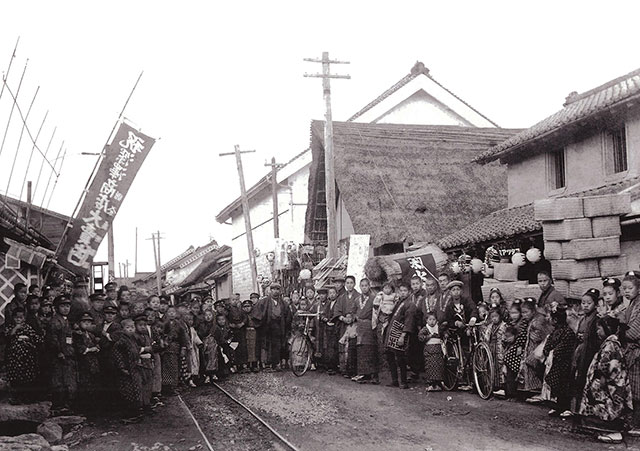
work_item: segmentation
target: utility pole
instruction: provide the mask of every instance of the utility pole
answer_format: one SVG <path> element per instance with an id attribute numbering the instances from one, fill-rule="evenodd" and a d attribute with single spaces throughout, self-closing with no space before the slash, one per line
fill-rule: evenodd
<path id="1" fill-rule="evenodd" d="M 134 267 L 134 278 L 137 273 L 138 271 L 138 265 L 137 267 L 138 259 L 138 227 L 136 227 L 135 230 L 135 248 Z"/>
<path id="2" fill-rule="evenodd" d="M 254 153 L 256 150 L 246 151 L 240 151 L 239 145 L 235 145 L 235 149 L 234 152 L 224 153 L 220 153 L 219 156 L 224 156 L 235 155 L 240 184 L 242 205 L 244 219 L 246 231 L 249 260 L 252 280 L 252 285 L 253 291 L 258 292 L 257 272 L 256 261 L 250 216 L 248 197 L 246 191 L 242 163 L 241 154 L 248 153 Z"/>
<path id="3" fill-rule="evenodd" d="M 157 236 L 153 232 L 151 238 L 146 240 L 152 240 L 153 244 L 154 255 L 154 259 L 156 267 L 156 275 L 157 291 L 157 295 L 160 296 L 162 291 L 161 274 L 160 253 L 159 255 L 160 240 L 161 238 L 159 230 Z M 156 248 L 156 237 L 158 241 Z"/>
<path id="4" fill-rule="evenodd" d="M 343 75 L 331 74 L 330 69 L 330 64 L 350 64 L 346 61 L 330 60 L 328 52 L 322 52 L 322 59 L 312 58 L 305 58 L 304 61 L 318 63 L 322 64 L 322 74 L 304 74 L 304 77 L 322 78 L 323 84 L 323 93 L 326 109 L 324 130 L 325 184 L 327 212 L 328 257 L 332 258 L 337 257 L 337 228 L 336 205 L 335 179 L 333 149 L 333 134 L 330 85 L 330 79 L 351 79 L 350 75 Z"/>
<path id="5" fill-rule="evenodd" d="M 273 212 L 274 238 L 279 238 L 279 218 L 278 195 L 277 170 L 285 165 L 276 163 L 275 157 L 272 156 L 271 163 L 265 163 L 265 166 L 271 166 L 271 184 L 272 190 Z"/>
<path id="6" fill-rule="evenodd" d="M 115 280 L 115 263 L 114 240 L 113 222 L 111 219 L 108 223 L 107 237 L 108 243 L 107 241 L 108 247 L 108 259 L 109 277 L 109 281 Z"/>

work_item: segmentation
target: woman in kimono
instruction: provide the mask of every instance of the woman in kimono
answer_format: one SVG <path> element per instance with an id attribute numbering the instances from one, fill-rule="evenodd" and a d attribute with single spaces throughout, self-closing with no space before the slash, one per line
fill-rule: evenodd
<path id="1" fill-rule="evenodd" d="M 339 359 L 338 351 L 339 329 L 337 325 L 337 314 L 336 310 L 337 296 L 337 289 L 331 286 L 328 290 L 328 300 L 325 310 L 321 314 L 321 320 L 324 324 L 324 341 L 323 356 L 324 364 L 327 369 L 327 375 L 335 375 L 338 369 Z"/>
<path id="2" fill-rule="evenodd" d="M 592 427 L 597 431 L 611 431 L 607 433 L 598 433 L 598 440 L 607 443 L 622 443 L 622 434 L 627 418 L 633 409 L 632 395 L 627 372 L 627 365 L 624 358 L 622 345 L 618 337 L 618 331 L 620 324 L 617 318 L 606 316 L 598 319 L 596 324 L 598 337 L 603 341 L 600 349 L 591 362 L 587 374 L 586 382 L 578 409 L 582 426 L 586 428 Z"/>
<path id="3" fill-rule="evenodd" d="M 31 401 L 35 390 L 34 383 L 37 379 L 38 375 L 38 352 L 42 343 L 43 339 L 26 321 L 25 311 L 21 307 L 17 307 L 13 312 L 11 328 L 7 330 L 8 340 L 8 345 L 6 349 L 7 375 L 11 390 L 11 403 L 16 404 Z"/>
<path id="4" fill-rule="evenodd" d="M 629 381 L 631 388 L 633 403 L 633 412 L 632 427 L 628 434 L 633 437 L 640 437 L 640 302 L 639 298 L 640 282 L 640 272 L 629 271 L 625 276 L 622 282 L 622 291 L 623 295 L 629 302 L 629 306 L 626 310 L 625 322 L 626 324 L 624 354 L 628 369 Z"/>
<path id="5" fill-rule="evenodd" d="M 370 282 L 367 278 L 360 280 L 360 285 L 361 293 L 358 297 L 357 302 L 356 319 L 357 341 L 357 375 L 353 380 L 359 383 L 368 383 L 379 384 L 378 375 L 378 358 L 377 339 L 372 323 L 374 294 L 370 288 Z"/>
<path id="6" fill-rule="evenodd" d="M 522 360 L 519 375 L 518 373 L 519 389 L 523 391 L 537 393 L 526 401 L 532 403 L 542 402 L 543 400 L 539 394 L 542 388 L 542 380 L 544 373 L 543 356 L 538 348 L 540 347 L 549 334 L 551 327 L 546 317 L 537 311 L 534 298 L 525 298 L 521 308 L 523 321 L 528 321 L 526 341 L 523 351 Z"/>
<path id="7" fill-rule="evenodd" d="M 122 422 L 126 424 L 138 422 L 142 419 L 141 410 L 142 406 L 141 379 L 138 369 L 140 357 L 140 348 L 135 339 L 135 325 L 133 320 L 129 319 L 124 319 L 121 324 L 123 328 L 123 333 L 119 335 L 119 339 L 114 345 L 112 351 L 113 364 L 116 371 L 118 389 L 124 408 Z"/>

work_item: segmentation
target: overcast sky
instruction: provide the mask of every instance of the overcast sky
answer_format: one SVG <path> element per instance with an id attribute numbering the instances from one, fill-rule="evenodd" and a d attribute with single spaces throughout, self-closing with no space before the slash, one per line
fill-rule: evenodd
<path id="1" fill-rule="evenodd" d="M 54 128 L 58 126 L 49 155 L 53 160 L 63 140 L 68 153 L 50 208 L 71 215 L 96 159 L 79 153 L 100 151 L 140 70 L 145 73 L 124 115 L 149 135 L 159 139 L 140 171 L 115 221 L 116 262 L 134 261 L 135 226 L 139 229 L 139 271 L 153 270 L 152 242 L 144 240 L 155 230 L 163 231 L 163 263 L 191 245 L 203 245 L 211 238 L 230 245 L 230 227 L 216 223 L 214 216 L 240 193 L 233 157 L 219 158 L 218 153 L 232 151 L 234 144 L 258 151 L 244 162 L 248 187 L 265 174 L 264 161 L 274 156 L 283 162 L 309 146 L 309 121 L 323 118 L 321 81 L 303 78 L 302 73 L 320 70 L 302 58 L 319 56 L 324 49 L 336 58 L 352 62 L 335 68 L 353 79 L 333 81 L 334 120 L 344 120 L 408 73 L 416 59 L 424 62 L 436 79 L 502 127 L 528 127 L 560 108 L 569 91 L 583 91 L 640 67 L 637 49 L 637 19 L 640 8 L 638 1 L 577 2 L 441 2 L 338 2 L 174 2 L 129 0 L 104 2 L 25 1 L 4 3 L 0 25 L 0 70 L 5 71 L 17 36 L 21 39 L 8 82 L 15 90 L 27 57 L 29 62 L 18 101 L 25 113 L 37 87 L 41 86 L 28 122 L 35 134 L 46 110 L 50 112 L 38 142 L 44 150 Z M 20 133 L 15 116 L 0 157 L 0 192 L 5 192 Z M 31 147 L 24 137 L 8 194 L 19 196 Z M 10 106 L 10 96 L 0 98 L 0 138 L 4 133 Z M 44 169 L 34 201 L 39 205 L 49 173 Z M 28 178 L 35 182 L 42 159 L 35 155 Z M 101 246 L 97 259 L 106 260 L 106 245 Z"/>

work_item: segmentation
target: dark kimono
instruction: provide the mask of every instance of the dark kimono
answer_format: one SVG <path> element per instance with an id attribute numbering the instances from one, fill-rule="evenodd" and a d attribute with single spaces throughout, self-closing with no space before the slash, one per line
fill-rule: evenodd
<path id="1" fill-rule="evenodd" d="M 337 299 L 326 302 L 325 308 L 321 315 L 324 320 L 323 335 L 323 345 L 322 356 L 325 367 L 329 370 L 337 370 L 339 362 L 338 349 L 338 340 L 340 339 L 337 321 L 336 309 Z"/>
<path id="2" fill-rule="evenodd" d="M 535 313 L 534 317 L 530 321 L 527 330 L 527 340 L 524 348 L 521 366 L 518 378 L 521 382 L 521 389 L 526 391 L 535 392 L 540 392 L 542 388 L 543 377 L 544 373 L 544 366 L 542 362 L 534 358 L 534 352 L 541 344 L 549 334 L 551 329 L 551 325 L 545 316 L 539 313 Z"/>
<path id="3" fill-rule="evenodd" d="M 548 357 L 551 351 L 553 351 L 553 355 L 551 367 L 548 373 L 545 377 L 545 382 L 549 385 L 552 396 L 557 398 L 560 405 L 560 399 L 571 398 L 571 385 L 572 381 L 571 372 L 573 354 L 576 347 L 576 335 L 567 324 L 563 326 L 555 329 L 549 336 L 544 347 L 544 355 Z"/>
<path id="4" fill-rule="evenodd" d="M 148 347 L 153 351 L 152 338 L 148 333 L 136 333 L 134 337 L 137 345 L 139 349 L 140 357 L 136 370 L 136 376 L 139 378 L 141 386 L 140 394 L 142 407 L 146 407 L 150 406 L 152 397 L 154 377 L 154 366 L 153 353 L 144 351 L 141 349 Z"/>
<path id="5" fill-rule="evenodd" d="M 218 371 L 218 345 L 214 336 L 214 333 L 217 327 L 216 323 L 213 321 L 209 322 L 203 321 L 199 326 L 197 330 L 198 335 L 203 343 L 201 363 L 201 370 L 206 376 L 210 376 Z"/>
<path id="6" fill-rule="evenodd" d="M 29 393 L 35 389 L 34 385 L 38 378 L 38 352 L 44 338 L 36 332 L 30 325 L 25 323 L 21 327 L 15 334 L 10 334 L 8 338 L 8 344 L 6 350 L 6 363 L 7 379 L 10 384 L 12 393 L 21 401 L 29 397 Z M 6 330 L 9 334 L 13 328 Z"/>
<path id="7" fill-rule="evenodd" d="M 98 340 L 95 335 L 88 331 L 80 331 L 74 335 L 74 346 L 77 358 L 78 374 L 78 396 L 80 404 L 86 409 L 95 409 L 95 398 L 99 390 L 100 384 L 100 366 L 98 356 L 99 352 L 87 352 L 89 348 L 98 347 Z"/>
<path id="8" fill-rule="evenodd" d="M 392 381 L 398 383 L 398 369 L 400 372 L 400 380 L 402 384 L 407 384 L 407 378 L 406 372 L 407 364 L 407 350 L 410 345 L 410 341 L 416 330 L 415 319 L 416 305 L 408 298 L 396 303 L 388 325 L 385 329 L 384 338 L 387 361 L 391 373 Z M 403 346 L 401 346 L 397 343 L 397 339 L 404 334 L 405 338 Z"/>
<path id="9" fill-rule="evenodd" d="M 627 327 L 625 334 L 626 345 L 624 349 L 624 354 L 628 370 L 629 382 L 631 389 L 634 407 L 634 427 L 640 426 L 640 412 L 637 411 L 640 407 L 640 298 L 636 296 L 630 303 L 625 312 L 625 322 Z"/>
<path id="10" fill-rule="evenodd" d="M 140 348 L 136 342 L 135 337 L 123 333 L 113 347 L 112 352 L 112 357 L 117 377 L 117 385 L 120 396 L 126 409 L 130 411 L 139 409 L 142 405 L 141 386 L 141 379 L 138 371 L 138 367 L 140 359 Z"/>
<path id="11" fill-rule="evenodd" d="M 538 300 L 537 305 L 540 310 L 548 310 L 553 302 L 555 302 L 561 305 L 566 303 L 565 298 L 551 285 L 548 290 L 541 294 L 540 298 Z"/>
<path id="12" fill-rule="evenodd" d="M 166 348 L 161 352 L 162 385 L 172 389 L 176 387 L 180 381 L 181 361 L 181 357 L 182 350 L 187 348 L 188 342 L 188 337 L 183 322 L 177 318 L 166 322 L 164 328 L 164 333 L 166 338 L 167 344 Z"/>
<path id="13" fill-rule="evenodd" d="M 338 344 L 340 369 L 343 374 L 355 375 L 357 368 L 357 353 L 356 349 L 357 343 L 357 338 L 348 338 L 347 344 Z M 355 318 L 357 307 L 357 299 L 360 295 L 355 289 L 350 293 L 345 290 L 337 299 L 335 310 L 335 316 L 341 316 L 346 317 L 350 314 L 353 321 Z M 338 341 L 342 338 L 346 331 L 349 324 L 345 321 L 337 319 L 338 333 Z"/>
<path id="14" fill-rule="evenodd" d="M 77 368 L 76 363 L 72 329 L 67 318 L 55 313 L 49 325 L 49 330 L 45 338 L 47 351 L 51 357 L 51 389 L 53 393 L 53 408 L 67 407 L 74 397 L 77 390 Z"/>
<path id="15" fill-rule="evenodd" d="M 226 377 L 229 373 L 229 369 L 234 363 L 234 355 L 233 350 L 230 346 L 232 335 L 230 330 L 227 325 L 223 326 L 218 325 L 214 331 L 213 336 L 217 345 L 217 351 L 218 367 L 217 374 L 219 378 Z"/>
<path id="16" fill-rule="evenodd" d="M 372 326 L 373 304 L 375 294 L 370 291 L 368 295 L 361 294 L 358 298 L 356 314 L 357 344 L 357 373 L 360 375 L 369 375 L 378 373 L 378 354 L 376 333 Z"/>
<path id="17" fill-rule="evenodd" d="M 238 343 L 238 346 L 235 351 L 235 365 L 244 365 L 248 362 L 246 336 L 247 314 L 239 307 L 235 306 L 231 306 L 228 317 L 228 322 L 231 332 L 233 341 Z"/>
<path id="18" fill-rule="evenodd" d="M 100 365 L 101 375 L 101 383 L 107 402 L 112 404 L 117 390 L 116 378 L 117 377 L 111 356 L 113 347 L 120 337 L 122 333 L 122 328 L 120 324 L 114 321 L 110 323 L 103 323 L 101 329 L 97 330 L 97 335 L 99 339 L 100 352 L 98 357 Z"/>
<path id="19" fill-rule="evenodd" d="M 572 371 L 574 378 L 574 394 L 576 397 L 576 405 L 579 405 L 582 392 L 586 382 L 587 372 L 592 361 L 600 346 L 600 341 L 597 334 L 596 324 L 597 320 L 597 313 L 595 309 L 589 314 L 582 317 L 579 322 L 577 332 L 577 345 L 573 360 Z"/>
<path id="20" fill-rule="evenodd" d="M 411 302 L 416 306 L 415 315 L 415 321 L 416 327 L 409 340 L 408 358 L 410 367 L 413 373 L 417 374 L 423 371 L 424 367 L 424 360 L 423 353 L 424 343 L 420 342 L 417 335 L 419 330 L 426 324 L 426 315 L 423 311 L 427 293 L 425 289 L 420 289 L 417 291 L 411 293 L 410 298 Z"/>
<path id="21" fill-rule="evenodd" d="M 262 346 L 266 351 L 266 356 L 268 363 L 275 367 L 286 354 L 286 332 L 287 324 L 291 324 L 291 311 L 289 307 L 282 299 L 274 300 L 271 296 L 267 296 L 258 301 L 252 312 L 253 317 L 260 325 L 260 337 L 262 342 Z"/>
<path id="22" fill-rule="evenodd" d="M 633 408 L 632 395 L 627 372 L 627 365 L 624 358 L 622 346 L 616 335 L 611 335 L 603 342 L 599 351 L 594 357 L 588 369 L 586 381 L 578 411 L 579 415 L 586 417 L 592 417 L 598 420 L 609 423 L 619 423 L 611 429 L 620 429 L 621 425 Z"/>

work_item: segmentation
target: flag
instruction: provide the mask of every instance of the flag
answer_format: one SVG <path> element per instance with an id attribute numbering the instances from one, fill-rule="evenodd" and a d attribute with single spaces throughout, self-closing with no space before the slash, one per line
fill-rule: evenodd
<path id="1" fill-rule="evenodd" d="M 423 284 L 428 280 L 433 279 L 437 280 L 437 269 L 434 257 L 431 253 L 414 256 L 409 256 L 394 260 L 400 265 L 402 272 L 402 280 L 406 283 L 410 283 L 411 278 L 416 275 L 422 280 Z"/>
<path id="2" fill-rule="evenodd" d="M 139 169 L 156 140 L 141 133 L 126 123 L 122 122 L 112 142 L 105 147 L 104 155 L 97 172 L 87 192 L 82 205 L 73 221 L 73 225 L 61 250 L 58 262 L 65 267 L 75 273 L 84 273 L 88 271 L 99 246 L 118 211 Z"/>

